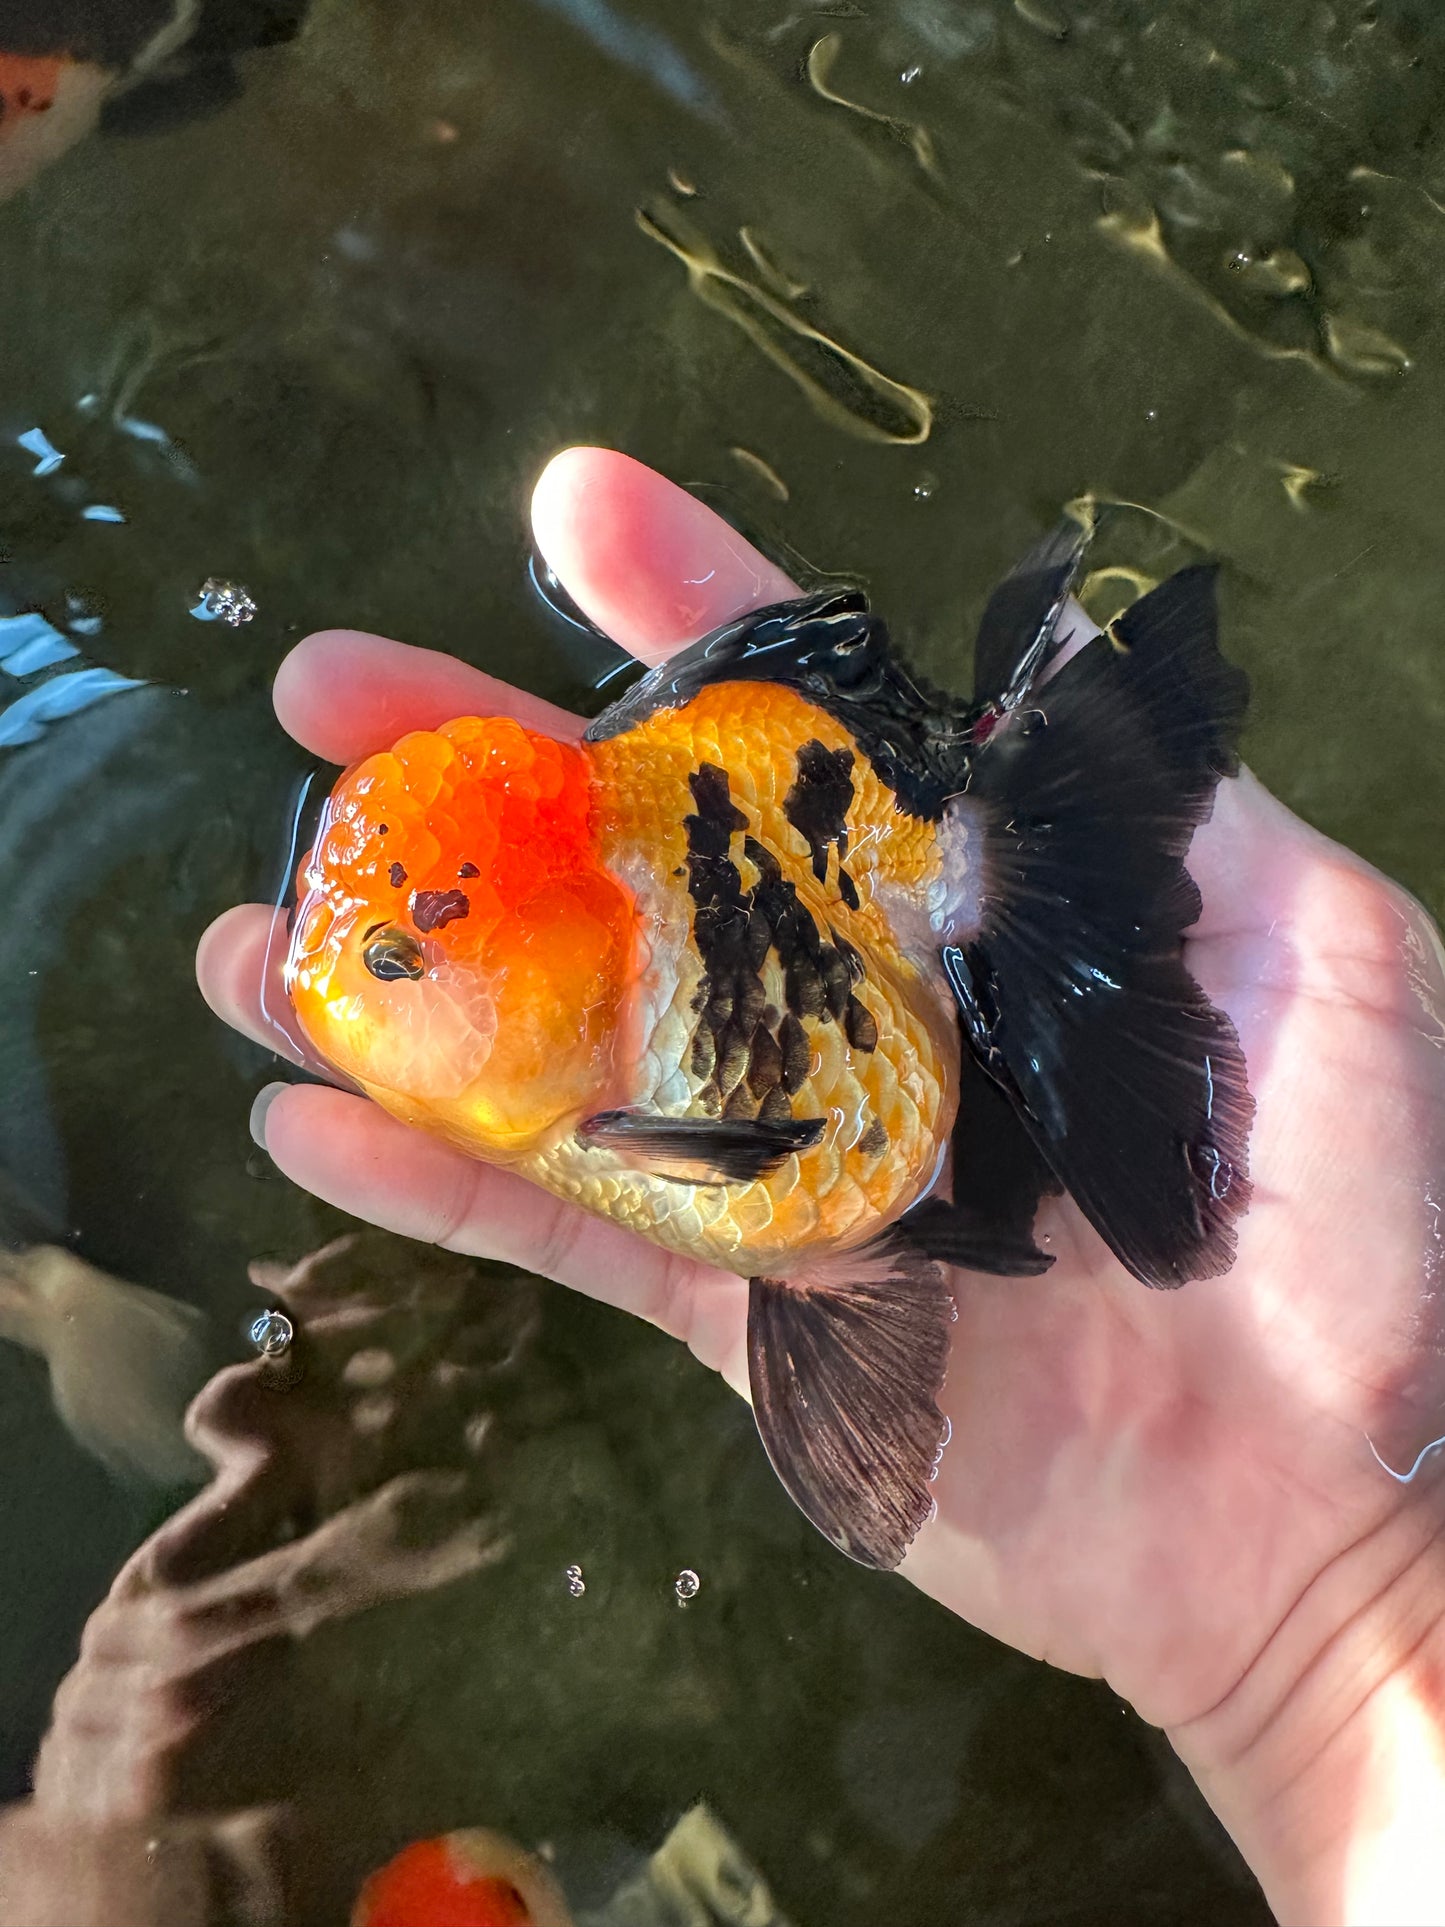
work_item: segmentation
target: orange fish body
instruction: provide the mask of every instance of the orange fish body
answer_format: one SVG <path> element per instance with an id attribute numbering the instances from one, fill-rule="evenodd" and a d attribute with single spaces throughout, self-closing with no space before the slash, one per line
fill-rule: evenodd
<path id="1" fill-rule="evenodd" d="M 934 1177 L 954 1117 L 960 1053 L 946 984 L 926 951 L 910 957 L 897 934 L 901 906 L 926 928 L 926 888 L 940 868 L 934 827 L 901 815 L 840 724 L 787 689 L 723 683 L 607 742 L 564 745 L 503 719 L 466 719 L 411 737 L 353 769 L 333 793 L 327 826 L 306 872 L 290 967 L 291 998 L 314 1045 L 388 1110 L 687 1255 L 743 1273 L 784 1273 L 820 1251 L 859 1244 L 914 1202 Z M 819 1137 L 752 1181 L 724 1184 L 638 1168 L 621 1149 L 577 1131 L 586 1118 L 618 1111 L 687 1120 L 825 1120 Z M 839 771 L 838 827 L 817 877 L 808 838 L 788 814 L 803 751 Z M 709 969 L 698 932 L 697 870 L 712 860 L 742 949 L 733 969 Z M 413 935 L 428 962 L 425 977 L 376 980 L 363 952 L 389 929 Z M 792 915 L 768 919 L 769 899 L 781 898 Z M 721 848 L 710 860 L 696 845 L 709 835 Z"/>
<path id="2" fill-rule="evenodd" d="M 726 625 L 640 680 L 576 742 L 555 742 L 506 719 L 464 718 L 405 738 L 340 779 L 302 872 L 285 982 L 313 1047 L 392 1114 L 679 1253 L 749 1277 L 748 1357 L 754 1408 L 772 1462 L 806 1514 L 855 1559 L 894 1565 L 929 1512 L 929 1477 L 948 1430 L 938 1405 L 955 1305 L 948 1266 L 1012 1275 L 1048 1268 L 1031 1228 L 1043 1194 L 1066 1187 L 1129 1271 L 1160 1287 L 1227 1269 L 1249 1191 L 1245 1164 L 1251 1104 L 1237 1039 L 1185 970 L 1182 936 L 1199 907 L 1182 858 L 1232 760 L 1247 684 L 1217 651 L 1211 573 L 1181 570 L 1059 668 L 1055 632 L 1084 543 L 1069 523 L 1043 541 L 993 595 L 980 628 L 972 703 L 921 686 L 902 665 L 861 595 L 835 592 L 775 606 Z"/>

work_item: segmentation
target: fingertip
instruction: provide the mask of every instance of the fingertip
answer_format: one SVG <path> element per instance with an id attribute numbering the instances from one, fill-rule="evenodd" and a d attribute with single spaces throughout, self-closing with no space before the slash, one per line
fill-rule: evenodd
<path id="1" fill-rule="evenodd" d="M 275 905 L 249 904 L 234 907 L 221 915 L 204 932 L 197 946 L 196 977 L 202 996 L 214 1014 L 231 1027 L 268 1050 L 315 1075 L 335 1081 L 337 1074 L 311 1050 L 281 983 L 286 944 L 283 918 Z"/>
<path id="2" fill-rule="evenodd" d="M 625 465 L 640 466 L 618 451 L 590 445 L 575 445 L 562 449 L 549 460 L 534 485 L 530 507 L 533 535 L 547 560 L 556 566 L 556 554 L 565 548 L 569 529 L 577 508 L 591 487 L 611 476 L 622 477 Z"/>
<path id="3" fill-rule="evenodd" d="M 280 723 L 302 746 L 331 763 L 348 764 L 389 746 L 408 731 L 434 729 L 463 715 L 511 715 L 530 728 L 564 739 L 577 735 L 578 720 L 552 704 L 498 680 L 478 668 L 445 653 L 350 629 L 330 629 L 313 633 L 297 643 L 277 669 L 272 700 Z"/>
<path id="4" fill-rule="evenodd" d="M 605 448 L 578 446 L 564 450 L 550 461 L 533 489 L 533 532 L 543 555 L 580 607 L 622 646 L 645 660 L 656 661 L 745 610 L 797 594 L 790 580 L 699 499 L 630 456 Z"/>
<path id="5" fill-rule="evenodd" d="M 275 713 L 288 732 L 305 743 L 307 738 L 300 733 L 312 711 L 314 692 L 330 682 L 338 645 L 357 640 L 357 632 L 337 629 L 328 629 L 309 634 L 294 645 L 283 659 L 274 678 L 272 696 Z"/>

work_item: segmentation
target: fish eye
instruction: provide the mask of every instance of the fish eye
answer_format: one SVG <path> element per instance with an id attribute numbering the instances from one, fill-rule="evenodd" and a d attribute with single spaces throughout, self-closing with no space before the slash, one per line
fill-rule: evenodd
<path id="1" fill-rule="evenodd" d="M 409 933 L 395 926 L 381 926 L 367 932 L 362 953 L 363 962 L 369 973 L 383 982 L 403 979 L 418 980 L 425 974 L 425 964 L 420 945 Z"/>

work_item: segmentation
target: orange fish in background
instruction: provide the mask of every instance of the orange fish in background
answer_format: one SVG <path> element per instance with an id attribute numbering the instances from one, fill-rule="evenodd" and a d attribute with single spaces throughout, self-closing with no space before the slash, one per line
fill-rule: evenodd
<path id="1" fill-rule="evenodd" d="M 498 1833 L 485 1830 L 465 1830 L 411 1844 L 365 1881 L 350 1915 L 350 1927 L 571 1927 L 571 1918 L 560 1890 L 541 1861 Z"/>
<path id="2" fill-rule="evenodd" d="M 751 1279 L 748 1346 L 753 1403 L 768 1454 L 800 1507 L 846 1553 L 874 1566 L 895 1565 L 930 1510 L 929 1482 L 947 1431 L 938 1406 L 954 1309 L 945 1263 L 1011 1275 L 1047 1268 L 1031 1229 L 1041 1196 L 1065 1187 L 1130 1271 L 1164 1287 L 1227 1269 L 1247 1196 L 1246 1145 L 1252 1107 L 1236 1037 L 1183 967 L 1182 934 L 1199 912 L 1182 858 L 1233 758 L 1248 685 L 1217 651 L 1212 570 L 1187 569 L 1159 586 L 1059 668 L 1056 632 L 1086 540 L 1069 522 L 1034 549 L 989 601 L 977 644 L 973 701 L 951 698 L 909 675 L 861 594 L 832 592 L 766 608 L 726 626 L 644 677 L 574 743 L 554 742 L 504 718 L 466 718 L 408 737 L 342 776 L 300 876 L 285 982 L 314 1048 L 394 1115 L 681 1253 Z M 951 1198 L 934 1194 L 949 1151 Z"/>
<path id="3" fill-rule="evenodd" d="M 60 8 L 44 0 L 14 0 L 0 11 L 0 200 L 13 193 L 95 127 L 119 133 L 145 133 L 214 111 L 240 91 L 233 64 L 238 53 L 291 38 L 298 30 L 310 0 L 77 0 Z"/>
<path id="4" fill-rule="evenodd" d="M 26 116 L 44 114 L 53 107 L 58 83 L 65 62 L 55 57 L 31 57 L 0 52 L 0 138 L 11 139 Z"/>

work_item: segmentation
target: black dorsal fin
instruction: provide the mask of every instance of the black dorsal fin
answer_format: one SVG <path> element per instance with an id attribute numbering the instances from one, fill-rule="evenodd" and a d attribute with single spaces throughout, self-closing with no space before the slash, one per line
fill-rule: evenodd
<path id="1" fill-rule="evenodd" d="M 1171 1286 L 1228 1269 L 1235 1248 L 1234 1222 L 1248 1203 L 1247 1140 L 1253 1108 L 1238 1040 L 1228 1019 L 1211 1005 L 1185 966 L 1182 939 L 1201 905 L 1184 863 L 1194 829 L 1209 816 L 1218 779 L 1237 768 L 1235 745 L 1247 702 L 1247 680 L 1217 650 L 1213 570 L 1194 566 L 1166 580 L 1078 653 L 976 754 L 968 800 L 981 830 L 986 891 L 977 935 L 942 952 L 976 1057 L 1009 1095 L 1038 1150 L 1122 1262 L 1148 1285 Z"/>
<path id="2" fill-rule="evenodd" d="M 906 1240 L 886 1235 L 871 1246 L 830 1259 L 815 1273 L 783 1282 L 760 1277 L 751 1280 L 748 1325 L 749 1372 L 755 1415 L 766 1450 L 787 1491 L 811 1522 L 849 1557 L 884 1570 L 896 1566 L 932 1509 L 931 1479 L 949 1430 L 937 1403 L 945 1375 L 955 1307 L 941 1266 L 915 1251 Z"/>

